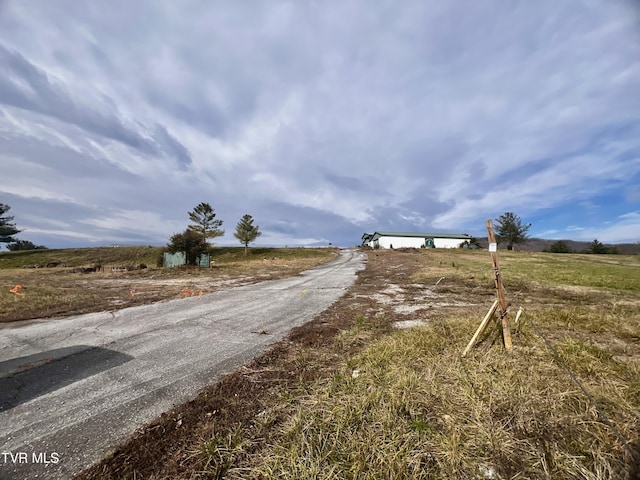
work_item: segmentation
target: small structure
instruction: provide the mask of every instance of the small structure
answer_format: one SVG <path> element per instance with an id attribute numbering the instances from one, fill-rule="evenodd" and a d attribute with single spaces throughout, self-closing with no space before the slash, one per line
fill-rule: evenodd
<path id="1" fill-rule="evenodd" d="M 172 254 L 168 252 L 164 252 L 163 257 L 163 267 L 174 267 L 186 265 L 187 261 L 185 252 L 177 252 Z M 207 253 L 199 255 L 196 260 L 197 266 L 204 268 L 210 268 L 210 255 Z"/>
<path id="2" fill-rule="evenodd" d="M 464 241 L 469 241 L 473 238 L 466 234 L 432 233 L 392 232 L 376 232 L 372 234 L 364 233 L 362 237 L 362 245 L 374 248 L 458 248 Z"/>

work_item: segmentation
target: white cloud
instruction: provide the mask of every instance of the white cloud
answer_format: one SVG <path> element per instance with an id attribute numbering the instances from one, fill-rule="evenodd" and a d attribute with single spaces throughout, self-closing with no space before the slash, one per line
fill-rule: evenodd
<path id="1" fill-rule="evenodd" d="M 54 200 L 62 202 L 79 204 L 81 203 L 74 198 L 59 194 L 46 189 L 34 186 L 15 186 L 8 184 L 0 184 L 0 193 L 5 193 L 14 195 L 25 198 L 34 198 L 42 200 Z"/>
<path id="2" fill-rule="evenodd" d="M 61 221 L 51 218 L 37 215 L 30 215 L 21 215 L 21 218 L 28 224 L 38 225 L 41 227 L 35 227 L 39 233 L 43 233 L 43 230 L 40 228 L 44 225 L 50 225 L 59 229 L 66 230 L 72 227 L 69 222 Z"/>
<path id="3" fill-rule="evenodd" d="M 305 237 L 272 234 L 260 236 L 260 244 L 269 245 L 303 246 L 318 245 L 326 246 L 331 242 L 325 238 L 319 237 L 321 238 Z"/>
<path id="4" fill-rule="evenodd" d="M 619 216 L 609 222 L 604 222 L 599 225 L 594 225 L 586 227 L 579 227 L 573 226 L 566 229 L 569 234 L 571 239 L 578 240 L 591 241 L 597 238 L 600 242 L 609 243 L 635 243 L 640 242 L 640 211 L 634 211 Z"/>
<path id="5" fill-rule="evenodd" d="M 76 240 L 95 242 L 115 239 L 115 237 L 106 237 L 95 235 L 79 230 L 47 229 L 27 226 L 25 232 L 32 236 L 32 234 L 43 235 L 56 239 L 60 237 Z"/>

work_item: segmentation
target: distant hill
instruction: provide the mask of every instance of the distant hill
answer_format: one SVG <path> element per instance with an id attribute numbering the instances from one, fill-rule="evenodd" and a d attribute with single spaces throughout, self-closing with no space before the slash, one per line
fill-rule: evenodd
<path id="1" fill-rule="evenodd" d="M 551 240 L 536 238 L 530 238 L 525 243 L 516 245 L 515 250 L 520 251 L 541 252 L 549 249 L 557 240 Z M 607 247 L 615 247 L 619 254 L 634 255 L 640 254 L 640 243 L 628 243 L 624 244 L 603 244 Z M 589 248 L 591 242 L 568 240 L 563 240 L 573 252 L 580 253 Z M 488 248 L 488 240 L 485 236 L 484 238 L 479 238 L 480 243 L 484 248 Z"/>

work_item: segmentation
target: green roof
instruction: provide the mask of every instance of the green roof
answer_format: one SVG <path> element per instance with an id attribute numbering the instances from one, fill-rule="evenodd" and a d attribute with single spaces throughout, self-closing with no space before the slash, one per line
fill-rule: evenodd
<path id="1" fill-rule="evenodd" d="M 441 238 L 464 239 L 470 239 L 471 236 L 464 234 L 438 233 L 427 233 L 405 232 L 376 232 L 373 234 L 372 241 L 384 236 L 401 237 L 426 238 Z"/>

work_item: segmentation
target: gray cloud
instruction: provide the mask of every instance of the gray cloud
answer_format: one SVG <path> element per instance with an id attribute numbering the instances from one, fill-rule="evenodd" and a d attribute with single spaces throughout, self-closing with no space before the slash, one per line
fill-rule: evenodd
<path id="1" fill-rule="evenodd" d="M 56 172 L 65 171 L 60 179 L 82 179 L 98 183 L 100 179 L 126 183 L 133 185 L 136 181 L 136 176 L 110 163 L 104 158 L 89 158 L 86 151 L 79 151 L 60 144 L 53 144 L 37 138 L 15 135 L 5 139 L 2 143 L 2 154 L 12 157 L 28 159 L 30 163 L 38 165 L 50 171 L 54 176 L 49 180 L 58 180 L 55 176 L 60 175 Z"/>
<path id="2" fill-rule="evenodd" d="M 63 121 L 76 125 L 93 133 L 122 142 L 134 148 L 152 150 L 146 140 L 137 133 L 124 127 L 121 121 L 114 116 L 78 105 L 64 90 L 62 86 L 51 81 L 47 74 L 36 67 L 17 52 L 11 51 L 0 45 L 0 62 L 7 67 L 9 74 L 0 78 L 0 101 L 8 105 L 51 116 Z"/>
<path id="3" fill-rule="evenodd" d="M 593 234 L 602 218 L 620 218 L 624 228 L 601 227 L 609 235 L 628 231 L 638 217 L 623 215 L 637 210 L 635 187 L 640 181 L 640 110 L 639 9 L 628 2 L 500 2 L 296 2 L 180 2 L 45 2 L 9 2 L 0 15 L 0 108 L 1 162 L 21 164 L 6 187 L 6 193 L 26 192 L 13 198 L 13 211 L 35 209 L 36 196 L 79 201 L 91 206 L 93 215 L 68 214 L 67 224 L 106 236 L 142 241 L 134 219 L 149 230 L 149 242 L 161 239 L 186 223 L 186 212 L 202 200 L 213 204 L 230 232 L 242 214 L 251 212 L 272 240 L 353 244 L 364 230 L 401 230 L 436 229 L 483 234 L 484 221 L 510 209 L 536 220 L 547 230 L 564 231 L 567 220 Z M 595 206 L 589 215 L 575 205 L 587 200 Z M 90 189 L 91 178 L 110 189 Z M 229 233 L 222 241 L 236 243 Z"/>
<path id="4" fill-rule="evenodd" d="M 8 67 L 8 75 L 0 76 L 0 102 L 22 109 L 50 116 L 67 123 L 72 124 L 97 135 L 123 143 L 144 153 L 153 155 L 162 154 L 175 158 L 182 167 L 190 165 L 191 158 L 187 149 L 168 133 L 166 127 L 156 124 L 153 130 L 153 140 L 146 139 L 143 134 L 124 125 L 117 110 L 113 111 L 98 110 L 76 100 L 65 90 L 64 85 L 51 79 L 46 73 L 34 65 L 18 52 L 9 50 L 0 43 L 0 63 Z M 107 107 L 113 107 L 114 103 L 110 98 L 101 97 Z"/>
<path id="5" fill-rule="evenodd" d="M 369 185 L 363 179 L 351 176 L 337 175 L 330 172 L 325 172 L 322 177 L 333 185 L 340 189 L 349 190 L 355 192 L 371 192 L 376 190 Z"/>
<path id="6" fill-rule="evenodd" d="M 282 234 L 291 240 L 287 243 L 291 244 L 295 242 L 295 238 L 315 239 L 317 244 L 325 244 L 329 242 L 336 244 L 343 242 L 347 238 L 356 238 L 360 229 L 339 215 L 326 211 L 298 205 L 293 205 L 281 202 L 267 202 L 259 214 L 254 215 L 257 224 L 265 231 Z"/>
<path id="7" fill-rule="evenodd" d="M 206 134 L 213 137 L 222 137 L 227 133 L 228 129 L 226 121 L 228 121 L 220 110 L 220 107 L 214 104 L 205 98 L 199 97 L 195 95 L 191 98 L 182 100 L 177 98 L 172 95 L 167 95 L 166 91 L 162 88 L 150 86 L 145 93 L 150 103 L 165 111 L 169 115 L 179 120 L 187 122 L 196 127 Z"/>
<path id="8" fill-rule="evenodd" d="M 154 130 L 153 139 L 155 140 L 157 147 L 156 152 L 163 152 L 168 156 L 174 158 L 182 169 L 187 169 L 192 162 L 191 155 L 187 148 L 171 135 L 163 125 L 156 124 Z"/>

